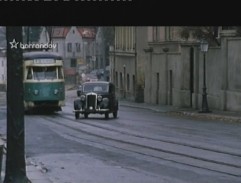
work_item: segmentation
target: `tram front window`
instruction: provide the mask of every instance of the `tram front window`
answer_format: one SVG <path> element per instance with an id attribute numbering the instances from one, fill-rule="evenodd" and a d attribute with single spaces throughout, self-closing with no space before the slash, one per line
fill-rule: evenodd
<path id="1" fill-rule="evenodd" d="M 57 79 L 57 76 L 56 67 L 33 67 L 33 73 L 34 79 L 38 80 L 47 79 Z"/>

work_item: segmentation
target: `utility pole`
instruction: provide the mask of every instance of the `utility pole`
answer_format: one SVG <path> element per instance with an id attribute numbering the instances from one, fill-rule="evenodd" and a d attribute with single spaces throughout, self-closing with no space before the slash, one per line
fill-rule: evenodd
<path id="1" fill-rule="evenodd" d="M 23 86 L 22 50 L 19 45 L 21 41 L 22 44 L 22 26 L 6 26 L 7 48 L 7 152 L 5 174 L 4 183 L 30 183 L 26 175 L 25 150 L 25 144 L 24 135 L 25 137 L 24 128 L 24 119 Z"/>

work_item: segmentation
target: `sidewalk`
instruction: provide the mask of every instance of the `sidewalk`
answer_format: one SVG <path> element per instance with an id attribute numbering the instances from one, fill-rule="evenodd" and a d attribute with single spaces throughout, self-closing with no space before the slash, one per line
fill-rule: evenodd
<path id="1" fill-rule="evenodd" d="M 26 161 L 26 173 L 27 177 L 31 182 L 29 183 L 52 183 L 54 182 L 50 181 L 44 173 L 42 169 L 36 165 L 35 165 L 27 160 Z M 6 153 L 4 153 L 2 159 L 2 166 L 0 178 L 0 183 L 2 183 L 4 181 L 5 175 L 5 170 L 6 164 L 5 166 L 6 160 Z"/>
<path id="2" fill-rule="evenodd" d="M 216 120 L 231 122 L 241 122 L 241 112 L 218 111 L 212 111 L 209 113 L 200 113 L 199 110 L 197 110 L 189 108 L 179 108 L 171 106 L 163 105 L 157 105 L 142 103 L 137 103 L 124 100 L 120 100 L 119 102 L 120 106 L 125 106 L 138 108 L 147 109 L 157 112 L 165 113 L 169 115 L 174 115 L 191 117 L 197 119 Z"/>
<path id="3" fill-rule="evenodd" d="M 42 169 L 40 167 L 36 166 L 30 162 L 29 163 L 26 159 L 26 173 L 27 177 L 30 181 L 30 183 L 52 183 L 54 182 L 50 181 L 44 173 Z M 4 181 L 5 173 L 5 165 L 6 157 L 4 154 L 3 159 L 3 169 L 2 169 L 0 182 L 2 183 Z"/>
<path id="4" fill-rule="evenodd" d="M 47 176 L 43 170 L 38 166 L 31 162 L 27 160 L 26 161 L 26 173 L 28 178 L 31 182 L 32 183 L 54 183 L 48 179 Z M 5 173 L 6 153 L 4 150 L 2 160 L 2 164 L 0 178 L 0 183 L 1 183 L 4 181 Z M 0 106 L 6 106 L 6 92 L 0 91 Z M 0 140 L 3 140 L 3 144 L 4 142 L 5 144 L 6 140 L 4 137 L 0 137 Z"/>

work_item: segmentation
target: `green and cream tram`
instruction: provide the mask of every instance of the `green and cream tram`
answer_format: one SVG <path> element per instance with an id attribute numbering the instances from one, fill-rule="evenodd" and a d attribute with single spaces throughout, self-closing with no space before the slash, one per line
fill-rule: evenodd
<path id="1" fill-rule="evenodd" d="M 61 107 L 65 105 L 65 84 L 63 68 L 63 60 L 61 56 L 56 53 L 52 52 L 36 51 L 28 52 L 23 53 L 23 68 L 24 74 L 23 78 L 24 88 L 24 103 L 25 111 L 28 112 L 37 109 L 43 109 L 49 112 L 61 111 L 62 109 Z"/>

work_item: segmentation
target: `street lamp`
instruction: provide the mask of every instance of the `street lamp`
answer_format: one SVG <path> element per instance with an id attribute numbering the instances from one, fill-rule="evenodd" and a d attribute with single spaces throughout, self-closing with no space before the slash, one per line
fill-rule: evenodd
<path id="1" fill-rule="evenodd" d="M 200 112 L 203 113 L 207 113 L 211 112 L 208 107 L 207 97 L 206 86 L 206 53 L 208 50 L 208 43 L 207 41 L 203 39 L 203 41 L 202 39 L 200 45 L 201 53 L 202 51 L 204 55 L 203 59 L 204 57 L 203 66 L 203 87 L 202 102 L 202 108 Z"/>

